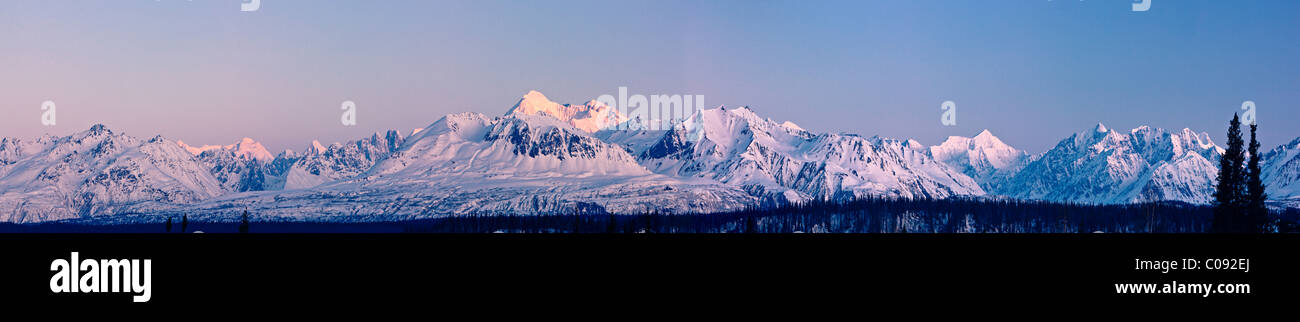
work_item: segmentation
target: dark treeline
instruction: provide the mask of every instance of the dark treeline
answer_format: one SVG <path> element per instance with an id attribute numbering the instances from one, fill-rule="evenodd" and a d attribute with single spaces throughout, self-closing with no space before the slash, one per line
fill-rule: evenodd
<path id="1" fill-rule="evenodd" d="M 846 202 L 817 202 L 766 209 L 750 209 L 724 213 L 667 215 L 654 213 L 635 215 L 585 214 L 528 216 L 459 216 L 431 220 L 425 225 L 413 225 L 409 232 L 464 233 L 508 232 L 513 233 L 867 233 L 1089 233 L 1093 232 L 1154 233 L 1208 232 L 1211 228 L 1212 208 L 1178 203 L 1153 203 L 1126 205 L 1088 205 L 1006 200 L 995 201 L 966 199 L 916 200 L 884 198 L 867 198 Z"/>
<path id="2" fill-rule="evenodd" d="M 199 231 L 210 233 L 402 233 L 738 233 L 1093 233 L 1193 233 L 1213 231 L 1214 207 L 1169 202 L 1123 205 L 1082 205 L 1031 201 L 966 199 L 916 200 L 881 198 L 868 198 L 845 202 L 816 202 L 766 209 L 752 209 L 710 214 L 658 214 L 614 215 L 590 207 L 565 215 L 467 215 L 418 220 L 350 223 L 332 222 L 289 222 L 245 221 L 243 215 L 238 222 L 187 222 L 188 229 L 171 229 L 164 223 L 109 225 L 55 223 L 27 224 L 0 224 L 0 232 L 192 233 Z M 1270 213 L 1269 232 L 1299 232 L 1300 208 Z"/>

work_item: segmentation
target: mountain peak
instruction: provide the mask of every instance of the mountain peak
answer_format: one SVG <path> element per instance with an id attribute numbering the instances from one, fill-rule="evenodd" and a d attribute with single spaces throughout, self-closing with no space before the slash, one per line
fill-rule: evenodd
<path id="1" fill-rule="evenodd" d="M 1184 128 L 1178 135 L 1189 148 L 1196 148 L 1202 150 L 1211 150 L 1209 149 L 1219 150 L 1223 149 L 1215 144 L 1209 134 L 1205 132 L 1197 132 L 1189 128 Z"/>
<path id="2" fill-rule="evenodd" d="M 926 147 L 923 144 L 918 141 L 914 139 L 908 139 L 904 141 L 903 142 L 903 146 L 910 148 L 917 149 L 922 149 Z"/>
<path id="3" fill-rule="evenodd" d="M 1297 137 L 1297 138 L 1290 142 L 1286 145 L 1287 147 L 1296 148 L 1300 148 L 1300 137 Z"/>
<path id="4" fill-rule="evenodd" d="M 108 129 L 106 125 L 102 124 L 94 124 L 86 131 L 87 135 L 97 135 L 108 134 L 110 135 L 114 133 L 109 129 Z"/>
<path id="5" fill-rule="evenodd" d="M 992 134 L 990 130 L 985 129 L 972 138 L 956 137 L 950 137 L 948 141 L 954 141 L 955 144 L 964 141 L 969 142 L 969 145 L 973 148 L 977 147 L 988 148 L 1010 148 L 1006 144 L 997 137 Z"/>
<path id="6" fill-rule="evenodd" d="M 522 98 L 525 101 L 540 102 L 547 103 L 551 102 L 544 94 L 535 90 L 531 90 L 525 94 Z"/>
<path id="7" fill-rule="evenodd" d="M 625 122 L 629 119 L 613 108 L 593 100 L 583 105 L 560 104 L 550 100 L 540 92 L 534 91 L 529 91 L 508 111 L 506 115 L 529 115 L 548 116 L 554 118 L 586 132 L 593 133 L 602 129 Z"/>
<path id="8" fill-rule="evenodd" d="M 783 127 L 791 129 L 800 131 L 804 131 L 804 129 L 795 123 L 794 123 L 790 121 L 786 121 L 781 124 Z"/>
<path id="9" fill-rule="evenodd" d="M 204 152 L 216 150 L 221 151 L 229 151 L 239 157 L 264 161 L 270 161 L 275 157 L 261 144 L 255 140 L 244 136 L 239 142 L 229 145 L 222 146 L 220 145 L 205 145 L 198 147 L 191 146 L 182 141 L 178 141 L 175 143 L 193 155 L 198 156 Z"/>
<path id="10" fill-rule="evenodd" d="M 200 147 L 196 147 L 188 145 L 182 140 L 178 140 L 176 143 L 181 147 L 191 154 L 196 156 L 206 151 L 213 150 L 218 150 L 222 148 L 221 146 L 211 145 L 204 145 Z"/>
<path id="11" fill-rule="evenodd" d="M 739 116 L 747 120 L 751 120 L 755 121 L 764 120 L 760 116 L 747 106 L 733 107 L 729 109 L 725 106 L 721 106 L 717 109 L 725 112 L 735 115 Z"/>
<path id="12" fill-rule="evenodd" d="M 938 146 L 930 147 L 929 152 L 934 159 L 944 163 L 958 170 L 974 179 L 981 184 L 985 184 L 992 180 L 994 174 L 1003 171 L 1013 171 L 1023 165 L 1028 155 L 1024 152 L 1008 145 L 992 134 L 989 130 L 985 129 L 973 138 L 957 136 L 951 136 Z"/>
<path id="13" fill-rule="evenodd" d="M 312 140 L 311 145 L 305 153 L 308 154 L 317 154 L 326 151 L 326 147 L 321 144 L 318 140 Z"/>
<path id="14" fill-rule="evenodd" d="M 245 136 L 240 142 L 230 146 L 224 147 L 228 150 L 230 150 L 238 156 L 249 159 L 253 159 L 263 161 L 269 161 L 275 158 L 261 143 Z"/>
<path id="15" fill-rule="evenodd" d="M 1103 124 L 1099 122 L 1094 128 L 1094 131 L 1100 133 L 1104 133 L 1109 132 L 1109 129 Z"/>
<path id="16" fill-rule="evenodd" d="M 517 113 L 535 115 L 541 113 L 559 115 L 563 107 L 559 104 L 551 101 L 543 94 L 535 90 L 531 90 L 523 95 L 520 99 L 506 114 L 508 115 Z"/>

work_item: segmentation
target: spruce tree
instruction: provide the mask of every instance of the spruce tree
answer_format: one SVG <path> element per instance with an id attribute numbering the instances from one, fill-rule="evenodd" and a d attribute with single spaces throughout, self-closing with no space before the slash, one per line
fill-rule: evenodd
<path id="1" fill-rule="evenodd" d="M 575 206 L 573 217 L 572 229 L 570 233 L 576 234 L 580 232 L 582 224 L 582 215 L 580 209 Z"/>
<path id="2" fill-rule="evenodd" d="M 167 220 L 166 225 L 166 232 L 171 232 L 173 226 L 172 219 L 170 216 Z"/>
<path id="3" fill-rule="evenodd" d="M 1256 124 L 1250 124 L 1250 141 L 1248 151 L 1250 156 L 1247 168 L 1248 176 L 1246 182 L 1246 204 L 1247 226 L 1242 228 L 1252 232 L 1261 232 L 1265 230 L 1268 219 L 1268 211 L 1265 202 L 1267 198 L 1264 185 L 1261 178 L 1261 156 L 1259 152 L 1260 145 L 1256 138 L 1257 123 Z"/>
<path id="4" fill-rule="evenodd" d="M 1245 197 L 1244 190 L 1245 186 L 1243 141 L 1240 128 L 1241 123 L 1235 112 L 1228 129 L 1227 147 L 1220 159 L 1218 181 L 1215 194 L 1213 228 L 1214 232 L 1241 232 L 1244 221 L 1242 217 L 1242 211 Z"/>
<path id="5" fill-rule="evenodd" d="M 248 233 L 249 226 L 249 222 L 248 217 L 249 214 L 247 210 L 246 210 L 242 213 L 241 218 L 241 222 L 238 229 L 239 229 L 239 233 Z"/>

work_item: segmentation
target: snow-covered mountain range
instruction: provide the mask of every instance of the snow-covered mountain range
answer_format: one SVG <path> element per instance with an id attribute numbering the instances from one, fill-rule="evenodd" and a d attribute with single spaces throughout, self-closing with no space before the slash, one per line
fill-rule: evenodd
<path id="1" fill-rule="evenodd" d="M 473 214 L 712 212 L 804 201 L 880 196 L 908 198 L 995 197 L 1106 204 L 1169 200 L 1209 204 L 1222 150 L 1206 133 L 1189 130 L 1171 131 L 1144 126 L 1124 132 L 1100 126 L 1071 135 L 1046 152 L 1034 156 L 1007 144 L 986 130 L 972 137 L 950 137 L 937 146 L 924 146 L 917 141 L 809 131 L 795 124 L 763 118 L 748 107 L 723 107 L 701 110 L 664 130 L 648 130 L 643 126 L 616 126 L 639 122 L 595 101 L 580 105 L 558 104 L 535 91 L 527 93 L 501 117 L 470 113 L 450 114 L 407 135 L 394 130 L 349 142 L 326 145 L 314 141 L 301 152 L 285 151 L 274 155 L 253 139 L 245 138 L 233 144 L 196 147 L 159 137 L 143 140 L 113 132 L 101 124 L 66 137 L 47 136 L 34 139 L 0 138 L 0 222 L 35 222 L 70 219 L 103 222 L 153 221 L 184 213 L 197 220 L 229 218 L 245 210 L 283 220 L 373 221 Z M 1262 155 L 1271 199 L 1300 201 L 1300 143 L 1299 139 Z"/>
<path id="2" fill-rule="evenodd" d="M 780 123 L 760 117 L 747 107 L 730 108 L 721 107 L 702 111 L 668 131 L 640 131 L 629 133 L 600 133 L 610 141 L 623 145 L 636 155 L 639 163 L 654 172 L 670 176 L 702 178 L 741 187 L 753 195 L 779 197 L 784 200 L 796 202 L 810 199 L 850 198 L 871 195 L 880 195 L 913 198 L 943 198 L 958 195 L 980 195 L 984 192 L 973 179 L 933 159 L 926 149 L 914 141 L 902 141 L 877 137 L 865 138 L 854 135 L 820 134 L 807 131 L 791 123 Z"/>
<path id="3" fill-rule="evenodd" d="M 995 184 L 1016 173 L 1031 160 L 1029 155 L 1025 152 L 1014 148 L 1006 144 L 986 129 L 972 138 L 952 136 L 939 145 L 930 147 L 929 151 L 932 157 L 956 169 L 975 180 L 987 191 L 995 188 Z"/>
<path id="4" fill-rule="evenodd" d="M 1285 200 L 1300 202 L 1300 137 L 1291 142 L 1267 152 L 1261 154 L 1261 165 L 1264 175 L 1262 179 L 1267 187 L 1266 191 L 1272 199 Z"/>
<path id="5" fill-rule="evenodd" d="M 1217 175 L 1217 161 L 1223 150 L 1212 142 L 1207 133 L 1195 133 L 1189 129 L 1173 132 L 1144 126 L 1125 132 L 1112 130 L 1099 123 L 1094 129 L 1075 134 L 1063 140 L 1050 150 L 1038 156 L 1014 174 L 995 183 L 993 193 L 1017 198 L 1088 203 L 1121 203 L 1172 200 L 1203 204 L 1211 202 Z"/>
<path id="6" fill-rule="evenodd" d="M 87 130 L 65 137 L 44 137 L 30 141 L 7 138 L 0 140 L 0 155 L 4 156 L 0 168 L 0 222 L 34 222 L 129 213 L 131 208 L 145 204 L 172 205 L 192 204 L 226 194 L 218 180 L 187 151 L 176 143 L 159 136 L 144 140 L 116 133 L 102 125 L 96 125 Z"/>

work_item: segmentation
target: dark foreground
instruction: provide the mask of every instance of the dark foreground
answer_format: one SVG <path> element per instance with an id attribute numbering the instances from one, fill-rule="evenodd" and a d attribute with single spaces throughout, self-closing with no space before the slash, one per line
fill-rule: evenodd
<path id="1" fill-rule="evenodd" d="M 703 235 L 661 234 L 507 234 L 0 234 L 0 243 L 8 245 L 0 272 L 7 280 L 0 297 L 8 306 L 30 310 L 45 304 L 64 311 L 89 305 L 110 307 L 116 315 L 127 309 L 189 313 L 312 312 L 326 315 L 340 309 L 379 310 L 425 314 L 540 314 L 544 312 L 604 309 L 644 310 L 646 315 L 690 315 L 702 308 L 733 308 L 757 314 L 888 310 L 898 304 L 917 305 L 932 309 L 974 304 L 986 307 L 1076 309 L 1082 305 L 1111 308 L 1111 304 L 1133 304 L 1149 310 L 1152 303 L 1172 303 L 1176 308 L 1255 305 L 1278 301 L 1294 301 L 1300 278 L 1295 252 L 1298 234 L 1235 235 L 1231 234 L 785 234 Z M 83 259 L 151 259 L 151 301 L 134 304 L 129 293 L 51 293 L 51 261 L 71 258 L 74 251 Z M 1214 283 L 1234 286 L 1234 294 L 1132 294 L 1116 292 L 1117 283 Z M 1199 269 L 1157 270 L 1135 268 L 1135 261 L 1199 262 Z M 1232 264 L 1239 260 L 1249 260 L 1248 272 Z"/>
<path id="2" fill-rule="evenodd" d="M 1212 231 L 1213 208 L 1177 203 L 1155 203 L 1124 205 L 1087 205 L 1016 201 L 863 199 L 849 202 L 828 202 L 759 210 L 742 210 L 728 213 L 667 215 L 659 214 L 618 215 L 594 212 L 586 213 L 518 216 L 512 215 L 467 215 L 418 220 L 344 223 L 328 222 L 287 222 L 258 219 L 254 213 L 248 231 L 254 233 L 651 233 L 1198 233 Z M 241 222 L 188 222 L 183 224 L 178 221 L 169 226 L 162 223 L 100 225 L 89 223 L 0 224 L 0 233 L 234 233 L 240 231 Z M 1295 232 L 1300 211 L 1292 209 L 1275 213 L 1268 232 Z"/>

